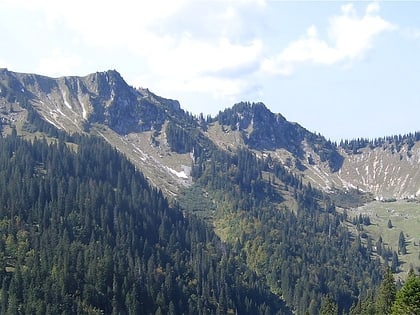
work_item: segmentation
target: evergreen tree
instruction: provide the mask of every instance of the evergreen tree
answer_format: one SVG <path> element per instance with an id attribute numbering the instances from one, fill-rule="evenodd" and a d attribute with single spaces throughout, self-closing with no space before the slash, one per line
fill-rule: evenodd
<path id="1" fill-rule="evenodd" d="M 372 291 L 369 291 L 369 292 L 365 298 L 359 300 L 356 305 L 354 305 L 351 309 L 349 314 L 352 315 L 378 315 L 377 311 L 376 310 L 376 306 L 375 297 Z"/>
<path id="2" fill-rule="evenodd" d="M 401 289 L 397 292 L 395 301 L 392 307 L 392 315 L 416 315 L 420 314 L 420 277 L 410 273 L 405 283 Z"/>
<path id="3" fill-rule="evenodd" d="M 398 248 L 399 252 L 403 255 L 407 254 L 406 243 L 405 236 L 404 238 L 404 233 L 401 231 L 399 235 Z"/>
<path id="4" fill-rule="evenodd" d="M 335 301 L 329 296 L 328 296 L 323 299 L 319 313 L 319 315 L 338 315 L 338 307 Z"/>
<path id="5" fill-rule="evenodd" d="M 390 268 L 387 268 L 385 273 L 384 278 L 379 289 L 376 306 L 377 312 L 378 315 L 382 314 L 383 315 L 391 314 L 391 309 L 395 299 L 396 291 L 395 279 Z"/>
<path id="6" fill-rule="evenodd" d="M 397 272 L 399 264 L 398 255 L 395 250 L 394 252 L 393 250 L 391 264 L 391 268 L 392 272 Z"/>

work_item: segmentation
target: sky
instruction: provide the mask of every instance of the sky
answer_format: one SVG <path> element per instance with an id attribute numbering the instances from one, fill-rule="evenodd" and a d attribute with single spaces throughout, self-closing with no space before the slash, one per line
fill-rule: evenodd
<path id="1" fill-rule="evenodd" d="M 334 141 L 358 138 L 373 138 L 420 131 L 420 2 L 408 1 L 352 1 L 176 0 L 131 1 L 127 0 L 76 0 L 70 1 L 48 0 L 0 0 L 0 67 L 17 72 L 34 73 L 55 77 L 74 75 L 83 76 L 98 71 L 117 70 L 130 86 L 146 88 L 163 97 L 179 100 L 183 109 L 194 114 L 213 115 L 241 101 L 262 102 L 272 111 Z"/>

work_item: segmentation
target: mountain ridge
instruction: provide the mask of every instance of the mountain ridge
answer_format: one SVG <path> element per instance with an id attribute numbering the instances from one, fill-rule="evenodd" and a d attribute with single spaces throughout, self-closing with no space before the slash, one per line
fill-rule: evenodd
<path id="1" fill-rule="evenodd" d="M 223 143 L 221 148 L 234 148 L 238 144 L 248 147 L 260 155 L 269 154 L 278 159 L 292 171 L 299 173 L 309 182 L 324 190 L 351 188 L 373 193 L 376 199 L 400 198 L 413 198 L 420 194 L 420 176 L 410 176 L 410 174 L 420 175 L 420 169 L 417 165 L 420 160 L 420 146 L 417 138 L 411 144 L 398 143 L 399 150 L 391 149 L 392 142 L 382 144 L 381 149 L 364 147 L 351 151 L 326 139 L 322 135 L 313 133 L 296 123 L 289 122 L 280 114 L 274 114 L 262 103 L 251 103 L 243 102 L 221 111 L 213 118 L 196 117 L 183 111 L 178 101 L 164 98 L 154 94 L 147 89 L 136 89 L 128 85 L 116 70 L 92 73 L 85 76 L 69 76 L 54 78 L 33 74 L 17 73 L 4 69 L 0 69 L 0 94 L 3 104 L 25 103 L 24 107 L 32 107 L 47 121 L 60 129 L 70 132 L 93 133 L 103 137 L 130 156 L 139 167 L 147 168 L 141 160 L 121 147 L 127 144 L 135 151 L 141 151 L 151 159 L 163 177 L 168 177 L 174 183 L 169 190 L 173 196 L 177 194 L 178 188 L 189 184 L 184 180 L 189 175 L 185 171 L 191 164 L 188 152 L 178 155 L 182 163 L 175 163 L 170 157 L 171 148 L 167 140 L 166 130 L 169 121 L 188 132 L 196 128 L 203 138 L 207 138 L 217 145 Z M 163 166 L 158 161 L 163 159 L 168 164 L 173 164 L 165 172 L 161 172 Z M 208 133 L 209 128 L 220 128 L 225 136 L 218 132 Z M 236 140 L 229 140 L 228 133 L 235 134 Z M 400 161 L 403 167 L 393 167 Z M 403 188 L 391 188 L 402 183 Z M 150 171 L 149 177 L 153 182 L 153 176 Z M 363 163 L 367 168 L 360 167 Z M 400 160 L 394 159 L 396 155 Z"/>

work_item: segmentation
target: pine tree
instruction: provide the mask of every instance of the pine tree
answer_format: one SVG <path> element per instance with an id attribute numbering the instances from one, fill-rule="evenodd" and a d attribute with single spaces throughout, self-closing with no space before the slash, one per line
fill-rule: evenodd
<path id="1" fill-rule="evenodd" d="M 398 256 L 396 252 L 394 251 L 392 255 L 391 268 L 392 271 L 395 272 L 397 271 L 399 263 Z"/>
<path id="2" fill-rule="evenodd" d="M 403 255 L 407 254 L 406 243 L 406 241 L 403 232 L 401 231 L 399 236 L 398 247 L 399 252 Z"/>
<path id="3" fill-rule="evenodd" d="M 376 306 L 377 311 L 378 315 L 380 314 L 384 315 L 391 314 L 391 309 L 395 299 L 396 293 L 396 288 L 395 281 L 394 277 L 390 268 L 388 268 L 385 273 L 384 278 L 381 285 L 379 289 Z"/>
<path id="4" fill-rule="evenodd" d="M 392 315 L 416 315 L 420 314 L 420 277 L 410 273 L 410 274 L 406 282 L 401 289 L 397 292 L 395 301 L 392 307 Z"/>
<path id="5" fill-rule="evenodd" d="M 324 298 L 322 303 L 321 306 L 319 314 L 322 315 L 338 315 L 338 307 L 334 300 L 329 296 L 328 296 Z"/>

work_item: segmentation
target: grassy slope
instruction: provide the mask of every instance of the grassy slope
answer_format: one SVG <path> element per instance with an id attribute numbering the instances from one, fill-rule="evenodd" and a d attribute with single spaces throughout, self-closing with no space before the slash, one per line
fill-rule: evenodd
<path id="1" fill-rule="evenodd" d="M 410 202 L 402 200 L 393 202 L 383 202 L 375 201 L 367 204 L 354 210 L 349 212 L 350 215 L 366 214 L 370 216 L 372 225 L 363 228 L 370 234 L 375 243 L 381 235 L 383 240 L 391 249 L 398 251 L 398 241 L 400 232 L 403 231 L 406 241 L 408 254 L 404 255 L 399 255 L 400 267 L 400 271 L 397 276 L 403 280 L 411 266 L 414 268 L 420 268 L 420 248 L 419 244 L 420 238 L 420 203 L 415 201 Z M 391 229 L 387 227 L 389 218 L 393 226 Z"/>

